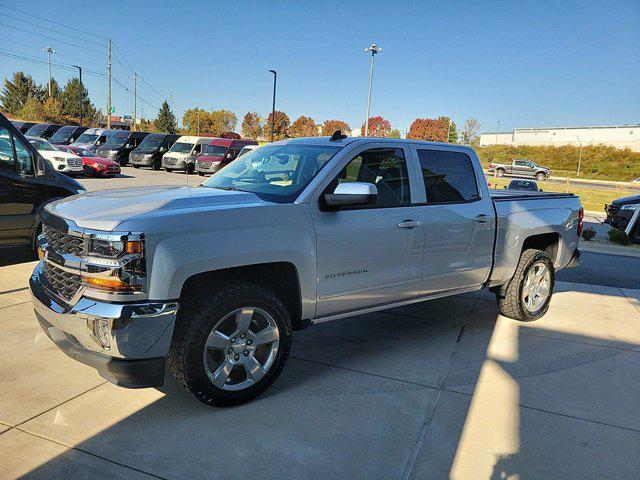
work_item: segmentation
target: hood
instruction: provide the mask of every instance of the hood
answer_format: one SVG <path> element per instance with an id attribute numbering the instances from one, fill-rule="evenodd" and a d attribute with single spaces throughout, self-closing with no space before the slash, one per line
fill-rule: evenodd
<path id="1" fill-rule="evenodd" d="M 635 195 L 619 198 L 612 201 L 612 204 L 618 205 L 622 205 L 640 203 L 640 194 L 636 195 Z"/>
<path id="2" fill-rule="evenodd" d="M 82 157 L 84 158 L 82 159 L 88 163 L 96 163 L 106 165 L 115 165 L 119 166 L 120 165 L 116 162 L 107 158 L 96 156 L 92 156 L 90 157 Z"/>
<path id="3" fill-rule="evenodd" d="M 179 152 L 173 152 L 169 151 L 163 155 L 163 157 L 174 158 L 183 158 L 191 156 L 191 153 L 185 152 L 187 153 Z"/>
<path id="4" fill-rule="evenodd" d="M 76 159 L 81 160 L 81 157 L 75 154 L 70 153 L 63 151 L 58 150 L 54 151 L 38 151 L 42 156 L 50 160 L 55 157 L 62 158 L 66 160 L 71 159 Z"/>
<path id="5" fill-rule="evenodd" d="M 97 191 L 83 195 L 66 198 L 50 204 L 46 208 L 50 213 L 75 222 L 79 227 L 107 231 L 115 230 L 120 223 L 133 219 L 138 220 L 182 213 L 188 214 L 200 209 L 219 209 L 267 204 L 252 193 L 236 191 L 229 191 L 205 187 L 167 186 L 152 186 Z"/>

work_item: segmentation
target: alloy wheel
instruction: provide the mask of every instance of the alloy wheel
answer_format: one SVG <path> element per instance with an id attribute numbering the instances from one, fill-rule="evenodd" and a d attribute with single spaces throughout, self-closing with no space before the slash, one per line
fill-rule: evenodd
<path id="1" fill-rule="evenodd" d="M 526 309 L 532 313 L 536 312 L 541 309 L 549 297 L 550 293 L 551 274 L 546 264 L 542 262 L 537 262 L 530 267 L 527 273 L 522 289 L 522 300 Z"/>

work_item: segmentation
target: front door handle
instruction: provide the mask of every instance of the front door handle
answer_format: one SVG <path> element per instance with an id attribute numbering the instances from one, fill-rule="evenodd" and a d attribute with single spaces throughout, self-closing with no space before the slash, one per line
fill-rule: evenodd
<path id="1" fill-rule="evenodd" d="M 406 219 L 396 225 L 400 228 L 409 229 L 411 229 L 419 226 L 423 223 L 422 222 L 416 221 L 414 221 L 410 219 Z"/>
<path id="2" fill-rule="evenodd" d="M 491 217 L 488 215 L 484 214 L 480 214 L 475 217 L 474 218 L 475 221 L 479 223 L 484 223 L 491 220 Z"/>

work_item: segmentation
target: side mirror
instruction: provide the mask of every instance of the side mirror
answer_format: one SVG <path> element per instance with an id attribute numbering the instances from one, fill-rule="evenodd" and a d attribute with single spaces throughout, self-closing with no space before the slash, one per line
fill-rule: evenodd
<path id="1" fill-rule="evenodd" d="M 353 206 L 360 205 L 362 206 L 374 204 L 376 202 L 378 193 L 377 188 L 374 184 L 361 182 L 348 182 L 339 184 L 336 188 L 333 193 L 328 193 L 324 195 L 325 202 L 328 206 L 333 207 Z"/>

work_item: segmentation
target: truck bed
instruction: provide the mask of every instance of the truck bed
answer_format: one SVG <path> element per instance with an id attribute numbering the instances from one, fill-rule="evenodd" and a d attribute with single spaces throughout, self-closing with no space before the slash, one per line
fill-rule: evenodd
<path id="1" fill-rule="evenodd" d="M 528 191 L 517 191 L 502 189 L 503 190 L 493 189 L 489 190 L 492 199 L 496 202 L 502 201 L 525 200 L 532 200 L 548 198 L 559 198 L 574 197 L 575 195 L 571 193 Z"/>

